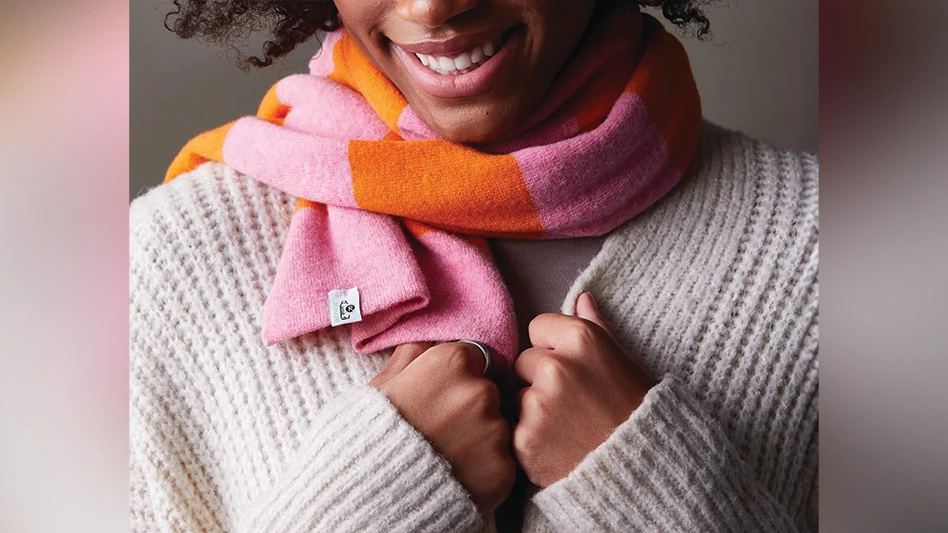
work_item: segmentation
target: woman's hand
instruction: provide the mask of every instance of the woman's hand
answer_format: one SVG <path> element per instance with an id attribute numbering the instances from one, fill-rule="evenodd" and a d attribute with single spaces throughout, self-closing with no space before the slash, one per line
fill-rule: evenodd
<path id="1" fill-rule="evenodd" d="M 427 438 L 432 444 L 452 465 L 455 477 L 468 491 L 482 513 L 490 515 L 510 493 L 515 479 L 516 465 L 509 451 L 510 430 L 500 411 L 500 395 L 495 383 L 481 376 L 485 363 L 482 353 L 474 346 L 466 343 L 449 343 L 431 347 L 431 343 L 410 343 L 398 347 L 384 368 L 369 384 L 384 392 L 405 419 Z"/>
<path id="2" fill-rule="evenodd" d="M 529 325 L 529 335 L 533 347 L 522 352 L 515 365 L 515 372 L 530 385 L 519 392 L 520 418 L 513 434 L 514 449 L 518 460 L 531 482 L 543 489 L 566 476 L 591 452 L 606 440 L 631 414 L 641 403 L 646 393 L 656 383 L 651 374 L 619 345 L 610 327 L 600 315 L 592 298 L 588 293 L 583 293 L 576 302 L 576 317 L 550 313 L 537 316 Z"/>

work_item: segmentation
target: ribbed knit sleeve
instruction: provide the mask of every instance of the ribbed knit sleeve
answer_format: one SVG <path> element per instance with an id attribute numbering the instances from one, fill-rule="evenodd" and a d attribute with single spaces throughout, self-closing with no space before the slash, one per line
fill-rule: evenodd
<path id="1" fill-rule="evenodd" d="M 263 344 L 259 324 L 270 280 L 281 255 L 280 236 L 285 235 L 293 207 L 291 199 L 221 165 L 207 165 L 136 200 L 130 211 L 130 521 L 133 532 L 196 532 L 464 532 L 486 525 L 466 490 L 453 478 L 450 464 L 398 412 L 382 393 L 366 384 L 384 367 L 388 353 L 355 354 L 345 328 L 327 330 L 273 346 Z"/>
<path id="2" fill-rule="evenodd" d="M 797 531 L 791 517 L 757 481 L 717 423 L 703 411 L 687 390 L 673 377 L 667 376 L 648 393 L 643 403 L 609 439 L 585 458 L 570 475 L 536 494 L 533 500 L 553 527 L 560 532 L 614 532 L 647 531 L 679 532 L 731 530 L 781 532 Z"/>
<path id="3" fill-rule="evenodd" d="M 229 531 L 285 533 L 319 531 L 348 532 L 464 532 L 482 528 L 485 523 L 465 489 L 453 478 L 449 463 L 401 416 L 383 394 L 370 387 L 353 388 L 327 403 L 316 415 L 301 447 L 291 454 L 276 482 L 244 508 L 226 508 L 201 482 L 201 476 L 174 427 L 174 420 L 163 420 L 159 414 L 143 415 L 142 410 L 132 414 L 131 521 L 133 531 Z"/>
<path id="4" fill-rule="evenodd" d="M 322 408 L 302 447 L 288 463 L 274 486 L 255 501 L 240 526 L 239 531 L 283 533 L 314 531 L 352 532 L 380 531 L 389 532 L 460 532 L 482 527 L 482 519 L 467 492 L 452 476 L 450 466 L 413 427 L 404 420 L 382 393 L 370 387 L 364 387 L 343 395 Z"/>

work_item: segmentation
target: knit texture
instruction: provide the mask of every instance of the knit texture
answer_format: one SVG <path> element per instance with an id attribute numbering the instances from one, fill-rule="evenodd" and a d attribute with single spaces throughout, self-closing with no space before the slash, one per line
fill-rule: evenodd
<path id="1" fill-rule="evenodd" d="M 746 531 L 789 531 L 793 529 L 792 519 L 754 479 L 717 424 L 713 422 L 670 375 L 654 388 L 626 423 L 618 428 L 603 446 L 593 451 L 568 477 L 540 492 L 533 499 L 545 515 L 563 531 L 720 531 L 728 528 Z"/>
<path id="2" fill-rule="evenodd" d="M 679 181 L 694 153 L 701 126 L 700 99 L 683 46 L 654 18 L 617 2 L 591 25 L 589 33 L 532 111 L 506 138 L 474 147 L 447 141 L 425 124 L 394 84 L 363 54 L 344 28 L 327 35 L 307 74 L 296 74 L 280 80 L 264 99 L 257 114 L 202 134 L 186 144 L 168 170 L 167 181 L 212 159 L 298 198 L 283 255 L 263 312 L 262 333 L 268 345 L 334 325 L 326 298 L 330 291 L 357 287 L 361 295 L 361 318 L 349 329 L 355 350 L 366 354 L 408 342 L 477 338 L 491 348 L 498 367 L 510 370 L 517 351 L 517 331 L 511 298 L 482 237 L 537 239 L 604 235 L 652 205 Z"/>
<path id="3" fill-rule="evenodd" d="M 211 163 L 134 201 L 131 209 L 130 306 L 131 338 L 130 481 L 132 526 L 137 531 L 469 531 L 493 527 L 478 514 L 465 490 L 450 476 L 450 466 L 367 382 L 381 369 L 391 350 L 365 355 L 353 351 L 347 327 L 334 328 L 268 347 L 261 341 L 259 317 L 275 274 L 295 200 L 221 164 Z M 531 497 L 523 531 L 816 531 L 818 403 L 818 259 L 817 160 L 783 151 L 707 124 L 692 166 L 680 184 L 649 210 L 612 233 L 588 268 L 581 272 L 563 306 L 567 313 L 581 290 L 589 290 L 621 339 L 661 380 L 636 412 L 566 478 Z"/>

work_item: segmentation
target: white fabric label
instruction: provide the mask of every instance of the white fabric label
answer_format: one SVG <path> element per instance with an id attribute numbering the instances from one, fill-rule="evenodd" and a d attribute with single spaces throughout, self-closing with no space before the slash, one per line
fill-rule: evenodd
<path id="1" fill-rule="evenodd" d="M 345 290 L 336 290 L 330 291 L 328 295 L 331 324 L 333 327 L 362 321 L 359 290 L 355 287 Z"/>

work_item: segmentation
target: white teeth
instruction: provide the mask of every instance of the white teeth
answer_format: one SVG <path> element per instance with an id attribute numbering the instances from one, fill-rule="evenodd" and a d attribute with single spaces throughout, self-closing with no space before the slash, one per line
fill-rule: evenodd
<path id="1" fill-rule="evenodd" d="M 454 60 L 457 70 L 462 70 L 467 68 L 472 65 L 472 61 L 470 55 L 466 52 L 456 57 Z"/>
<path id="2" fill-rule="evenodd" d="M 470 59 L 472 63 L 479 63 L 484 57 L 482 47 L 475 47 L 471 52 Z"/>
<path id="3" fill-rule="evenodd" d="M 436 72 L 443 74 L 458 74 L 478 66 L 488 58 L 496 54 L 497 48 L 497 42 L 487 42 L 482 45 L 475 47 L 468 51 L 462 53 L 454 58 L 450 58 L 442 56 L 434 56 L 422 54 L 415 54 L 421 63 Z"/>
<path id="4" fill-rule="evenodd" d="M 438 59 L 441 70 L 445 72 L 450 72 L 456 70 L 456 65 L 454 60 L 446 57 L 439 57 Z"/>

